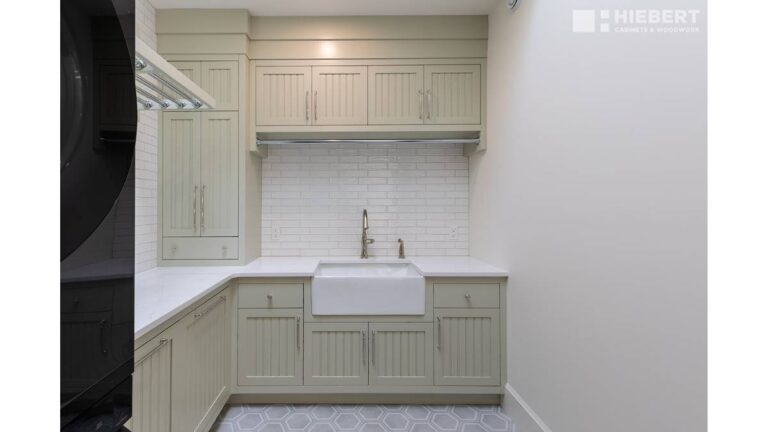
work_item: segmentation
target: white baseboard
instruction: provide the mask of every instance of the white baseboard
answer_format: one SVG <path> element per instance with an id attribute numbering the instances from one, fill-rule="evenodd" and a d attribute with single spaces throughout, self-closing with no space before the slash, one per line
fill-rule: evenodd
<path id="1" fill-rule="evenodd" d="M 502 411 L 513 420 L 513 427 L 512 432 L 553 432 L 531 408 L 513 388 L 508 382 L 505 386 L 505 392 L 502 403 Z"/>

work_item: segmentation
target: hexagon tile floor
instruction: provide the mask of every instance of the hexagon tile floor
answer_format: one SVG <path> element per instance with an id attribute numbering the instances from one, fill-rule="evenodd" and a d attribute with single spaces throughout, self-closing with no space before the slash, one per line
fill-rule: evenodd
<path id="1" fill-rule="evenodd" d="M 233 405 L 225 407 L 210 432 L 238 432 L 242 431 L 275 432 L 334 432 L 338 431 L 361 432 L 483 432 L 512 431 L 512 421 L 500 411 L 500 406 L 490 406 L 453 405 L 449 406 L 425 405 Z"/>

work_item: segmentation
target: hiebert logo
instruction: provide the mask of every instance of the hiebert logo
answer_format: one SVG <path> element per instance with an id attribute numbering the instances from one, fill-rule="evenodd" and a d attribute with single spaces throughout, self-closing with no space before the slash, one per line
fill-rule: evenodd
<path id="1" fill-rule="evenodd" d="M 696 9 L 621 9 L 607 10 L 582 9 L 572 11 L 572 31 L 576 33 L 681 33 L 698 33 L 700 30 L 699 26 L 700 10 Z"/>

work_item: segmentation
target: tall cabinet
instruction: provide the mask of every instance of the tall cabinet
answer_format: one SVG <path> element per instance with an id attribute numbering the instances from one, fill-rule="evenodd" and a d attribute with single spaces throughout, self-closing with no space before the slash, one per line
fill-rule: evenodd
<path id="1" fill-rule="evenodd" d="M 174 61 L 173 65 L 216 98 L 216 110 L 199 112 L 167 111 L 162 114 L 161 167 L 161 213 L 162 259 L 170 261 L 185 260 L 235 260 L 239 258 L 240 192 L 240 119 L 239 106 L 240 76 L 238 61 Z"/>

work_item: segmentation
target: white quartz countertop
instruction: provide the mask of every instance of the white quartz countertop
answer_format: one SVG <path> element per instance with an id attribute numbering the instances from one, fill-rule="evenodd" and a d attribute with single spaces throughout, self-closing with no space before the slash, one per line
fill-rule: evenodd
<path id="1" fill-rule="evenodd" d="M 332 257 L 263 257 L 243 266 L 191 267 L 159 267 L 137 274 L 135 280 L 135 338 L 137 339 L 215 290 L 221 287 L 232 279 L 246 277 L 312 277 L 318 264 L 322 262 L 349 262 L 364 261 L 358 258 Z M 466 257 L 414 257 L 404 260 L 414 264 L 425 277 L 507 277 L 507 272 L 477 259 Z M 366 262 L 386 261 L 384 262 L 404 261 L 390 258 L 370 258 Z"/>

